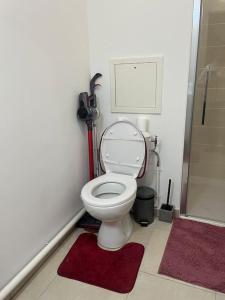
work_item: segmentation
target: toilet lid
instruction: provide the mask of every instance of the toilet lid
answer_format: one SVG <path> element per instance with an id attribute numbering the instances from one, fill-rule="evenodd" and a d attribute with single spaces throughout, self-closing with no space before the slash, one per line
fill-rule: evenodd
<path id="1" fill-rule="evenodd" d="M 145 158 L 145 142 L 144 138 L 142 134 L 132 123 L 125 121 L 120 121 L 113 124 L 106 129 L 104 133 L 102 138 L 100 151 L 102 160 L 103 161 L 106 173 L 117 173 L 121 174 L 130 175 L 136 179 L 143 165 L 143 162 Z"/>

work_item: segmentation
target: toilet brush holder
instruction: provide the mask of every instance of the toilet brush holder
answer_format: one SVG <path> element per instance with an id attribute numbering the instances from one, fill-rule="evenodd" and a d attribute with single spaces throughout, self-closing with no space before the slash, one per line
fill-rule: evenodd
<path id="1" fill-rule="evenodd" d="M 174 215 L 174 206 L 170 205 L 169 206 L 166 204 L 162 204 L 160 209 L 159 212 L 159 220 L 164 222 L 171 223 L 173 219 Z"/>
<path id="2" fill-rule="evenodd" d="M 171 180 L 170 178 L 169 182 L 167 198 L 167 202 L 166 204 L 162 204 L 160 209 L 159 212 L 159 220 L 164 222 L 171 223 L 173 219 L 174 215 L 174 206 L 169 204 L 170 194 L 171 184 Z"/>

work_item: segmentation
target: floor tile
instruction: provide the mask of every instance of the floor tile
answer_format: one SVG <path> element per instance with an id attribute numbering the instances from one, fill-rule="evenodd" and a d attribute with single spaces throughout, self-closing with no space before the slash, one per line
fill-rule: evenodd
<path id="1" fill-rule="evenodd" d="M 73 244 L 76 239 L 82 231 L 78 229 L 67 237 L 67 238 L 59 247 L 50 257 L 35 273 L 29 280 L 26 284 L 13 298 L 13 300 L 28 300 L 26 299 L 33 300 L 38 299 L 41 293 L 45 290 L 55 277 L 57 273 L 57 269 L 59 265 Z"/>
<path id="2" fill-rule="evenodd" d="M 225 203 L 224 199 L 225 189 L 225 179 L 218 174 L 216 176 L 216 172 L 224 172 L 224 177 L 225 174 L 222 161 L 223 161 L 221 153 L 217 152 L 218 147 L 213 147 L 214 149 L 207 149 L 207 153 L 212 155 L 207 161 L 204 157 L 204 152 L 197 152 L 196 152 L 198 156 L 201 153 L 201 160 L 192 163 L 191 174 L 190 176 L 188 196 L 188 205 L 187 210 L 189 215 L 212 220 L 224 222 L 225 218 Z M 224 147 L 219 147 L 221 152 L 221 148 L 225 151 L 225 147 Z M 207 162 L 207 170 L 204 164 Z M 213 202 L 212 199 L 216 199 Z M 215 156 L 216 158 L 218 161 L 215 160 Z"/>
<path id="3" fill-rule="evenodd" d="M 155 218 L 155 220 L 150 226 L 155 229 L 159 229 L 162 230 L 167 231 L 167 232 L 171 230 L 172 224 L 173 223 L 168 223 L 160 221 L 158 218 Z"/>
<path id="4" fill-rule="evenodd" d="M 216 300 L 225 300 L 225 294 L 217 293 L 216 294 Z"/>
<path id="5" fill-rule="evenodd" d="M 138 224 L 133 221 L 133 223 L 134 227 L 133 232 L 128 242 L 134 242 L 143 244 L 146 248 L 147 246 L 149 241 L 154 229 L 152 229 L 154 228 L 150 225 L 146 227 L 142 227 L 142 226 Z"/>
<path id="6" fill-rule="evenodd" d="M 41 295 L 40 300 L 91 300 L 106 300 L 104 299 L 111 300 L 125 300 L 127 295 L 125 294 L 120 294 L 113 292 L 97 287 L 76 281 L 57 276 L 45 292 Z"/>
<path id="7" fill-rule="evenodd" d="M 133 220 L 134 227 L 133 232 L 128 242 L 135 242 L 143 244 L 146 248 L 148 246 L 149 242 L 153 235 L 155 230 L 158 229 L 168 232 L 171 228 L 171 224 L 165 223 L 158 220 L 158 218 L 155 218 L 155 220 L 151 225 L 150 223 L 147 227 L 143 227 L 139 224 L 138 224 L 134 221 Z"/>
<path id="8" fill-rule="evenodd" d="M 141 270 L 142 271 L 153 274 L 157 274 L 160 263 L 164 252 L 167 240 L 169 236 L 170 231 L 170 227 L 166 227 L 168 228 L 164 230 L 156 228 L 153 232 L 150 238 L 148 245 L 145 250 L 145 254 L 140 268 Z"/>
<path id="9" fill-rule="evenodd" d="M 161 300 L 163 299 L 172 300 L 215 300 L 215 293 L 202 290 L 197 288 L 184 285 L 180 284 L 179 283 L 152 275 L 140 272 L 138 276 L 135 286 L 132 292 L 128 296 L 127 300 L 150 300 L 148 299 Z"/>

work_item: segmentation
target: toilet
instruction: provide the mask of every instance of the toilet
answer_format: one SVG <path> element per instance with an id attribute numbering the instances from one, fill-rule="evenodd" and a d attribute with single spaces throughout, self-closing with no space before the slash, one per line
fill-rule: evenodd
<path id="1" fill-rule="evenodd" d="M 131 123 L 127 121 L 118 121 L 107 128 L 103 134 L 100 147 L 100 153 L 102 161 L 106 174 L 93 179 L 84 186 L 81 192 L 81 198 L 86 209 L 93 217 L 102 221 L 98 234 L 98 246 L 107 250 L 116 250 L 122 247 L 130 237 L 133 229 L 132 221 L 129 213 L 133 205 L 136 196 L 137 186 L 136 180 L 146 158 L 146 147 L 145 140 L 141 132 Z"/>

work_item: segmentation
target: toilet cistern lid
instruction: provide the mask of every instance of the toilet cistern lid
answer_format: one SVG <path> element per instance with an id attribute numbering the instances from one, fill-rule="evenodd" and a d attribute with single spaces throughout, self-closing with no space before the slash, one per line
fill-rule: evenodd
<path id="1" fill-rule="evenodd" d="M 145 157 L 145 141 L 143 136 L 141 132 L 131 123 L 127 121 L 118 121 L 107 128 L 104 133 L 102 137 L 101 146 L 100 150 L 101 156 L 105 169 L 106 173 L 116 173 L 128 175 L 134 177 L 132 178 L 137 178 L 140 171 L 143 165 Z"/>

